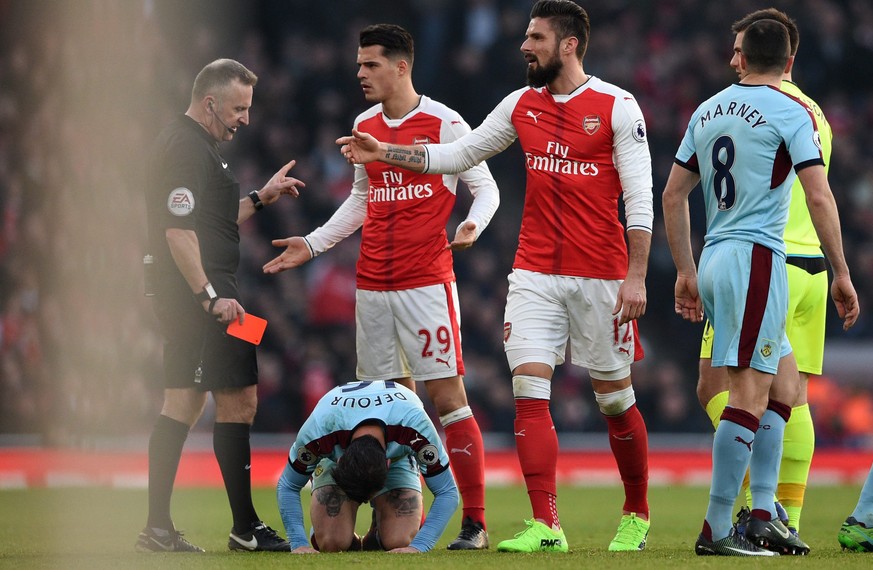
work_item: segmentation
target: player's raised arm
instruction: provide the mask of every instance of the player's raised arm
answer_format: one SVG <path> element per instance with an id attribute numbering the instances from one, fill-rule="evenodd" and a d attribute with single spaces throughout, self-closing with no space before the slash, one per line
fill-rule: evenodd
<path id="1" fill-rule="evenodd" d="M 371 162 L 380 161 L 390 165 L 404 168 L 417 172 L 424 172 L 426 168 L 426 152 L 422 145 L 398 145 L 382 143 L 369 134 L 353 129 L 352 135 L 338 138 L 336 143 L 341 146 L 341 152 L 350 164 L 366 164 Z"/>

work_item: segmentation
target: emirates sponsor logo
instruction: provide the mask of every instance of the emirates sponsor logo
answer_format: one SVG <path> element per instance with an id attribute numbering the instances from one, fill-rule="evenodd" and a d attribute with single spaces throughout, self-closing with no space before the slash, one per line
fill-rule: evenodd
<path id="1" fill-rule="evenodd" d="M 388 202 L 398 202 L 428 198 L 434 195 L 433 187 L 431 183 L 420 184 L 412 183 L 405 183 L 402 171 L 389 170 L 382 173 L 382 179 L 383 185 L 378 186 L 370 185 L 368 194 L 368 198 L 371 203 Z"/>
<path id="2" fill-rule="evenodd" d="M 428 198 L 434 195 L 432 184 L 428 183 L 426 184 L 410 184 L 405 186 L 395 187 L 378 187 L 370 186 L 368 196 L 370 203 L 387 202 L 397 202 Z"/>
<path id="3" fill-rule="evenodd" d="M 542 171 L 569 175 L 596 176 L 600 173 L 597 164 L 588 162 L 582 162 L 569 159 L 565 159 L 558 156 L 552 155 L 543 156 L 530 153 L 526 153 L 526 161 L 528 170 Z"/>
<path id="4" fill-rule="evenodd" d="M 553 141 L 547 142 L 545 155 L 526 153 L 526 163 L 529 170 L 550 172 L 560 174 L 588 176 L 596 176 L 600 173 L 596 163 L 582 162 L 569 159 L 570 146 Z"/>

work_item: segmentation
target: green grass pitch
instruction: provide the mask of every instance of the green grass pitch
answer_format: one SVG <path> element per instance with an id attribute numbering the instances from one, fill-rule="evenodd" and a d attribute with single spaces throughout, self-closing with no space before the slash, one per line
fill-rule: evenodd
<path id="1" fill-rule="evenodd" d="M 654 487 L 649 491 L 653 523 L 646 551 L 633 553 L 610 553 L 605 550 L 616 529 L 623 496 L 620 487 L 569 487 L 559 489 L 559 512 L 572 551 L 566 555 L 496 553 L 496 543 L 523 529 L 523 518 L 530 516 L 526 493 L 521 487 L 493 488 L 487 494 L 487 513 L 492 549 L 484 552 L 448 552 L 444 547 L 458 531 L 460 510 L 433 552 L 417 555 L 390 555 L 386 553 L 322 554 L 303 557 L 277 553 L 239 553 L 226 550 L 231 515 L 222 489 L 180 489 L 175 492 L 173 510 L 176 523 L 192 541 L 208 550 L 206 554 L 138 554 L 132 547 L 144 522 L 147 500 L 145 490 L 112 490 L 103 488 L 0 491 L 0 568 L 117 569 L 137 568 L 248 569 L 265 570 L 310 565 L 316 568 L 429 568 L 441 570 L 531 568 L 600 568 L 645 569 L 688 567 L 712 568 L 804 566 L 813 569 L 873 568 L 873 555 L 841 552 L 835 537 L 841 523 L 854 507 L 859 493 L 859 486 L 813 487 L 808 491 L 801 535 L 813 549 L 809 557 L 784 557 L 769 560 L 698 557 L 692 551 L 705 512 L 708 489 L 701 487 Z M 256 508 L 267 523 L 284 533 L 271 488 L 255 490 Z M 358 522 L 360 532 L 368 526 L 370 508 L 362 507 Z M 308 492 L 304 491 L 304 508 L 308 509 Z"/>

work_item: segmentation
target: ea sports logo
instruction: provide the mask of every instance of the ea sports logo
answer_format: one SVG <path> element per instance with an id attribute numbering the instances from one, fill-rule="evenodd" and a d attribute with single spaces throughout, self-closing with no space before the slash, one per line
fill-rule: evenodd
<path id="1" fill-rule="evenodd" d="M 167 201 L 167 207 L 170 213 L 176 216 L 186 216 L 193 212 L 195 202 L 193 194 L 189 189 L 183 187 L 179 187 L 170 192 Z"/>

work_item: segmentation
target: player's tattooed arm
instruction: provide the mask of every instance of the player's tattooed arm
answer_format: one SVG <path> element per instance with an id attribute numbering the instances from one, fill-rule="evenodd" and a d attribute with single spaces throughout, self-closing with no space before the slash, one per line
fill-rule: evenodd
<path id="1" fill-rule="evenodd" d="M 337 486 L 328 486 L 317 489 L 314 493 L 315 497 L 319 504 L 324 506 L 328 516 L 334 518 L 339 516 L 343 503 L 350 500 Z"/>
<path id="2" fill-rule="evenodd" d="M 387 144 L 385 150 L 385 158 L 395 164 L 401 166 L 407 164 L 422 166 L 425 161 L 425 153 L 422 146 L 406 146 Z"/>

